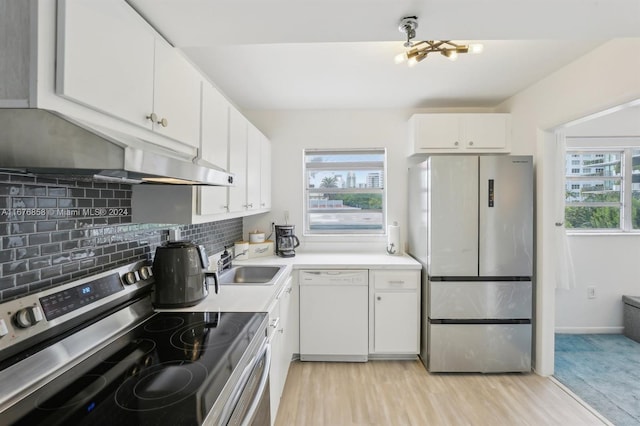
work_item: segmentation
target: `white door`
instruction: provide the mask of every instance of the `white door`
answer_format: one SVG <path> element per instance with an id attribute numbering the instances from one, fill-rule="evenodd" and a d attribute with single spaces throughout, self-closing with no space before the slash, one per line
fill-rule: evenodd
<path id="1" fill-rule="evenodd" d="M 374 296 L 374 349 L 376 353 L 418 353 L 418 327 L 419 323 L 417 297 L 416 292 L 376 292 Z"/>
<path id="2" fill-rule="evenodd" d="M 234 108 L 230 108 L 229 147 L 229 171 L 235 175 L 234 180 L 235 185 L 229 188 L 229 212 L 240 212 L 245 211 L 247 202 L 247 181 L 246 177 L 247 171 L 247 130 L 248 122 L 244 116 Z"/>

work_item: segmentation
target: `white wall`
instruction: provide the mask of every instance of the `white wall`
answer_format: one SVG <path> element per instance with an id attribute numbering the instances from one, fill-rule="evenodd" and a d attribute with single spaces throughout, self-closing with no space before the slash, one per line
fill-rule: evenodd
<path id="1" fill-rule="evenodd" d="M 554 139 L 550 132 L 566 123 L 627 103 L 640 99 L 640 39 L 620 39 L 610 41 L 525 90 L 500 105 L 498 110 L 511 112 L 513 121 L 514 150 L 536 154 L 537 192 L 537 267 L 536 272 L 537 286 L 536 313 L 537 317 L 536 348 L 536 370 L 542 375 L 553 374 L 553 336 L 555 324 L 556 291 L 553 266 L 555 257 L 553 237 L 555 226 L 553 193 L 555 180 L 554 175 L 554 159 L 552 143 Z M 602 254 L 607 253 L 614 258 L 621 256 L 630 260 L 626 265 L 614 264 L 621 267 L 616 277 L 624 277 L 623 282 L 630 282 L 638 272 L 630 254 L 640 252 L 640 241 L 635 237 L 626 236 L 626 244 L 620 244 L 618 240 L 594 236 L 574 238 L 570 241 L 570 248 L 574 253 L 575 268 L 581 275 L 598 277 L 598 282 L 606 282 L 601 276 L 603 262 L 597 262 L 583 251 L 591 252 L 590 247 Z M 575 326 L 591 327 L 589 309 L 577 308 L 579 302 L 586 303 L 585 296 L 576 294 L 577 299 L 569 295 L 571 303 L 566 305 L 561 297 L 557 298 L 562 304 L 563 318 L 570 317 Z M 587 306 L 595 311 L 611 310 L 611 299 L 603 290 L 602 296 Z M 601 319 L 608 322 L 599 326 L 619 326 L 619 315 L 615 313 Z M 610 281 L 609 286 L 619 285 Z M 627 290 L 620 288 L 619 292 Z"/>

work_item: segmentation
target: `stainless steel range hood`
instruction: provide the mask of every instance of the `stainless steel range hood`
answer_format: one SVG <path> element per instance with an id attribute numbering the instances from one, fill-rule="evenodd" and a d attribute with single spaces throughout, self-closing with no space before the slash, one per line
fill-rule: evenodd
<path id="1" fill-rule="evenodd" d="M 0 109 L 0 169 L 39 175 L 52 175 L 132 183 L 156 183 L 194 185 L 233 186 L 233 175 L 219 169 L 202 166 L 176 156 L 131 137 L 91 126 L 81 126 L 49 111 L 36 109 Z"/>

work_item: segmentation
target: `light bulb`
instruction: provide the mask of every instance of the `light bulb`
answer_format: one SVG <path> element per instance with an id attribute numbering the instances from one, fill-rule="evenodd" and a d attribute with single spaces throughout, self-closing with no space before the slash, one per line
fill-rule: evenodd
<path id="1" fill-rule="evenodd" d="M 394 57 L 394 62 L 397 64 L 403 63 L 403 62 L 407 61 L 408 57 L 406 52 L 402 52 Z"/>
<path id="2" fill-rule="evenodd" d="M 473 43 L 468 45 L 469 51 L 470 53 L 475 54 L 481 53 L 483 50 L 483 44 L 477 43 Z"/>
<path id="3" fill-rule="evenodd" d="M 407 63 L 409 67 L 411 67 L 415 66 L 418 62 L 417 58 L 415 56 L 411 58 L 409 58 Z"/>
<path id="4" fill-rule="evenodd" d="M 441 51 L 441 54 L 449 59 L 453 61 L 457 59 L 458 55 L 458 53 L 454 50 L 443 50 L 445 51 Z"/>

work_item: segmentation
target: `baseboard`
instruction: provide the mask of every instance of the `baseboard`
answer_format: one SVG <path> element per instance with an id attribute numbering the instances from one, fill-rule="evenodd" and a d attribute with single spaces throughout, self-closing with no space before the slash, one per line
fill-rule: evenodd
<path id="1" fill-rule="evenodd" d="M 623 334 L 624 328 L 623 326 L 618 326 L 614 327 L 555 327 L 555 333 L 564 334 Z"/>

